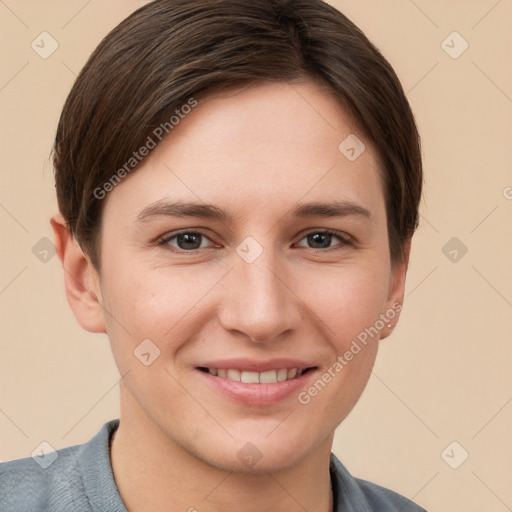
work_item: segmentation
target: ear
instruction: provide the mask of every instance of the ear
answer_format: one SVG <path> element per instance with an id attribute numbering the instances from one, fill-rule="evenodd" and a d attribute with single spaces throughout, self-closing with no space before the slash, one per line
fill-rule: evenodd
<path id="1" fill-rule="evenodd" d="M 105 320 L 101 297 L 101 290 L 99 284 L 99 276 L 89 259 L 83 252 L 71 233 L 63 216 L 59 213 L 51 217 L 50 221 L 54 234 L 54 238 L 58 256 L 62 264 L 67 299 L 76 318 L 81 327 L 90 332 L 99 333 L 106 333 Z"/>
<path id="2" fill-rule="evenodd" d="M 386 316 L 384 317 L 385 325 L 381 332 L 380 339 L 384 339 L 389 336 L 398 323 L 404 299 L 405 285 L 411 247 L 411 237 L 405 241 L 402 259 L 398 261 L 393 265 L 391 275 L 388 297 L 385 303 L 385 309 L 382 313 Z"/>

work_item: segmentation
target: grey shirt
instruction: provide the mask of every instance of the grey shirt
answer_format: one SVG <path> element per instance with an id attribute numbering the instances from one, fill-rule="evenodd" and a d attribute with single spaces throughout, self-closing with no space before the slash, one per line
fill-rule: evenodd
<path id="1" fill-rule="evenodd" d="M 119 424 L 119 418 L 106 422 L 94 437 L 84 444 L 67 447 L 45 455 L 37 463 L 31 456 L 6 462 L 0 464 L 0 512 L 127 512 L 114 480 L 109 453 L 109 445 L 112 433 L 116 430 Z M 335 512 L 426 512 L 405 497 L 375 484 L 353 477 L 335 456 L 331 453 L 330 470 Z"/>

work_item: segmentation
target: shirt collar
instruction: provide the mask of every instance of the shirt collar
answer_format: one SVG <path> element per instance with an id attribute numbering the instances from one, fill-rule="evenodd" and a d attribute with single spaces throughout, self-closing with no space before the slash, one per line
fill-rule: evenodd
<path id="1" fill-rule="evenodd" d="M 368 503 L 367 499 L 354 478 L 343 465 L 335 455 L 331 452 L 330 459 L 330 466 L 331 484 L 333 492 L 333 508 L 334 512 L 373 512 Z"/>
<path id="2" fill-rule="evenodd" d="M 119 419 L 114 419 L 104 424 L 98 433 L 89 441 L 81 446 L 81 453 L 78 460 L 78 465 L 88 499 L 94 512 L 103 512 L 107 510 L 110 512 L 127 512 L 126 508 L 119 493 L 113 474 L 110 456 L 110 444 L 111 436 L 117 428 L 119 424 Z"/>

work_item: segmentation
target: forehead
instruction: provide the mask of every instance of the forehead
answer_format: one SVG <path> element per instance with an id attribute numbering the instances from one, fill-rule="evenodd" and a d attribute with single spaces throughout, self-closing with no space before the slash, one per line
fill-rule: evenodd
<path id="1" fill-rule="evenodd" d="M 136 215 L 145 205 L 163 198 L 205 200 L 209 202 L 230 203 L 235 211 L 237 199 L 246 208 L 252 205 L 259 208 L 263 203 L 284 204 L 288 200 L 295 203 L 305 196 L 311 200 L 319 198 L 344 199 L 353 202 L 374 203 L 382 194 L 379 166 L 375 150 L 332 94 L 318 83 L 309 81 L 302 83 L 265 83 L 243 88 L 238 87 L 197 98 L 199 104 L 189 113 L 181 117 L 167 137 L 150 152 L 141 165 L 109 194 L 107 203 L 126 203 L 131 214 Z"/>

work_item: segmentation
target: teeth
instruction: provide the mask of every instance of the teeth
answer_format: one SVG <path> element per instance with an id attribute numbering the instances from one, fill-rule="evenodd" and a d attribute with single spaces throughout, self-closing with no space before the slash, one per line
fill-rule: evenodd
<path id="1" fill-rule="evenodd" d="M 277 371 L 275 370 L 269 370 L 271 371 L 261 372 L 259 375 L 259 382 L 262 383 L 273 383 L 277 382 Z"/>
<path id="2" fill-rule="evenodd" d="M 259 380 L 260 374 L 257 372 L 246 371 L 242 371 L 240 380 L 245 383 L 257 383 L 261 382 Z"/>
<path id="3" fill-rule="evenodd" d="M 279 369 L 277 372 L 277 379 L 278 381 L 282 381 L 287 380 L 287 377 L 288 373 L 287 369 Z"/>
<path id="4" fill-rule="evenodd" d="M 238 381 L 240 381 L 241 373 L 239 370 L 233 369 L 229 369 L 228 368 L 226 377 L 231 380 Z"/>
<path id="5" fill-rule="evenodd" d="M 227 378 L 231 380 L 247 383 L 274 383 L 288 380 L 301 376 L 304 370 L 295 368 L 289 369 L 284 368 L 262 372 L 246 371 L 241 371 L 237 369 L 222 369 L 208 368 L 208 372 L 212 375 Z"/>

